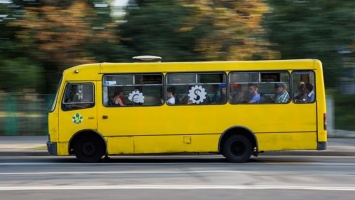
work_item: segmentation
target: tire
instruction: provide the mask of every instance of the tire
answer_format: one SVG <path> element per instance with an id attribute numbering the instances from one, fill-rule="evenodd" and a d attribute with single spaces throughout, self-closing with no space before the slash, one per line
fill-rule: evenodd
<path id="1" fill-rule="evenodd" d="M 74 153 L 76 157 L 80 162 L 87 163 L 94 163 L 100 161 L 102 157 L 105 153 L 105 146 L 102 141 L 97 139 L 97 137 L 90 137 L 84 138 L 86 137 L 80 137 L 74 146 Z"/>
<path id="2" fill-rule="evenodd" d="M 231 136 L 225 141 L 222 155 L 224 155 L 229 162 L 238 163 L 240 163 L 248 161 L 252 154 L 252 145 L 248 138 L 244 136 L 240 135 L 235 135 Z"/>

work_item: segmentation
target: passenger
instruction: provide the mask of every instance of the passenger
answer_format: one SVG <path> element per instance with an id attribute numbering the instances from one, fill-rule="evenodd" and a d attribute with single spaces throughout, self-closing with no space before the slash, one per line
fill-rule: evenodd
<path id="1" fill-rule="evenodd" d="M 219 104 L 224 104 L 226 101 L 226 95 L 227 91 L 225 86 L 224 85 L 221 89 L 221 93 L 222 92 L 220 97 L 218 101 Z"/>
<path id="2" fill-rule="evenodd" d="M 221 94 L 219 90 L 219 85 L 213 85 L 212 88 L 214 93 L 212 97 L 211 98 L 211 103 L 213 104 L 218 103 L 219 99 L 221 98 Z"/>
<path id="3" fill-rule="evenodd" d="M 251 103 L 259 103 L 260 101 L 260 94 L 258 92 L 258 86 L 255 84 L 248 84 L 249 92 L 251 93 L 251 97 L 252 96 L 250 101 L 248 102 Z"/>
<path id="4" fill-rule="evenodd" d="M 188 96 L 190 89 L 191 91 L 192 86 L 190 85 L 186 87 L 186 89 L 185 93 L 188 93 L 186 94 L 184 94 L 181 98 L 181 104 L 193 104 L 192 100 L 190 99 L 189 94 Z"/>
<path id="5" fill-rule="evenodd" d="M 168 89 L 167 87 L 167 92 L 166 94 L 167 98 L 166 103 L 169 105 L 175 105 L 175 101 L 174 92 L 175 88 L 173 87 L 169 87 Z"/>
<path id="6" fill-rule="evenodd" d="M 111 99 L 113 107 L 114 106 L 126 106 L 126 104 L 123 93 L 124 93 L 124 92 L 123 88 L 119 87 L 120 88 L 117 88 L 114 94 L 114 97 Z"/>
<path id="7" fill-rule="evenodd" d="M 188 95 L 184 95 L 181 100 L 181 104 L 193 104 L 192 99 L 191 101 Z"/>
<path id="8" fill-rule="evenodd" d="M 310 83 L 308 83 L 305 85 L 307 96 L 306 102 L 308 103 L 309 102 L 314 102 L 315 100 L 315 94 L 313 90 L 313 85 Z"/>
<path id="9" fill-rule="evenodd" d="M 275 93 L 274 99 L 275 103 L 287 103 L 289 101 L 290 97 L 287 91 L 287 87 L 285 83 L 277 83 L 274 85 Z"/>
<path id="10" fill-rule="evenodd" d="M 239 84 L 235 87 L 231 87 L 231 89 L 230 102 L 234 104 L 238 103 L 242 103 L 244 99 L 244 93 L 243 88 L 241 84 Z"/>
<path id="11" fill-rule="evenodd" d="M 307 98 L 307 94 L 305 84 L 302 80 L 298 85 L 298 89 L 300 93 L 296 96 L 294 97 L 294 101 L 297 103 L 305 103 Z"/>

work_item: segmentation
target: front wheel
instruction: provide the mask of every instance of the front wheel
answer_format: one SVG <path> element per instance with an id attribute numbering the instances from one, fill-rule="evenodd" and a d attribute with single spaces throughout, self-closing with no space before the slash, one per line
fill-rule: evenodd
<path id="1" fill-rule="evenodd" d="M 248 161 L 252 154 L 252 145 L 248 138 L 244 136 L 240 135 L 233 135 L 228 138 L 225 142 L 223 149 L 223 154 L 229 162 L 240 163 Z"/>
<path id="2" fill-rule="evenodd" d="M 81 137 L 76 143 L 74 147 L 74 153 L 77 158 L 80 162 L 89 163 L 98 162 L 102 157 L 105 153 L 105 148 L 104 143 L 103 145 L 101 141 L 96 140 L 92 137 L 86 137 L 88 138 Z"/>

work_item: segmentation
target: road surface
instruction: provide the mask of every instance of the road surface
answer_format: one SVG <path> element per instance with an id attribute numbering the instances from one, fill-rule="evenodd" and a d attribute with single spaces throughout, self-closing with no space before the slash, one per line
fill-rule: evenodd
<path id="1" fill-rule="evenodd" d="M 118 199 L 191 200 L 196 199 L 210 200 L 225 199 L 262 200 L 285 199 L 289 200 L 298 199 L 349 199 L 353 200 L 355 195 L 355 157 L 325 156 L 316 157 L 312 156 L 303 157 L 297 156 L 265 156 L 251 159 L 248 163 L 237 164 L 226 162 L 222 156 L 216 155 L 182 155 L 178 156 L 137 156 L 113 157 L 109 160 L 93 164 L 78 163 L 74 157 L 53 157 L 49 156 L 41 157 L 0 157 L 0 193 L 1 199 L 11 200 L 24 199 L 28 200 L 55 199 L 76 199 L 80 200 L 93 199 L 97 200 Z"/>

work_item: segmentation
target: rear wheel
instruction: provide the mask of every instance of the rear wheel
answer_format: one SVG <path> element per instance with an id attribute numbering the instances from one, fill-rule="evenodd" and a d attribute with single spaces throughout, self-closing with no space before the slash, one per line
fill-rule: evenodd
<path id="1" fill-rule="evenodd" d="M 75 143 L 74 148 L 74 153 L 77 158 L 80 162 L 89 163 L 98 162 L 102 157 L 105 153 L 105 146 L 101 140 L 95 139 L 95 137 L 82 137 Z"/>
<path id="2" fill-rule="evenodd" d="M 252 154 L 252 145 L 248 138 L 244 136 L 240 135 L 233 135 L 228 138 L 225 142 L 223 149 L 223 154 L 229 162 L 239 163 L 248 161 Z"/>

